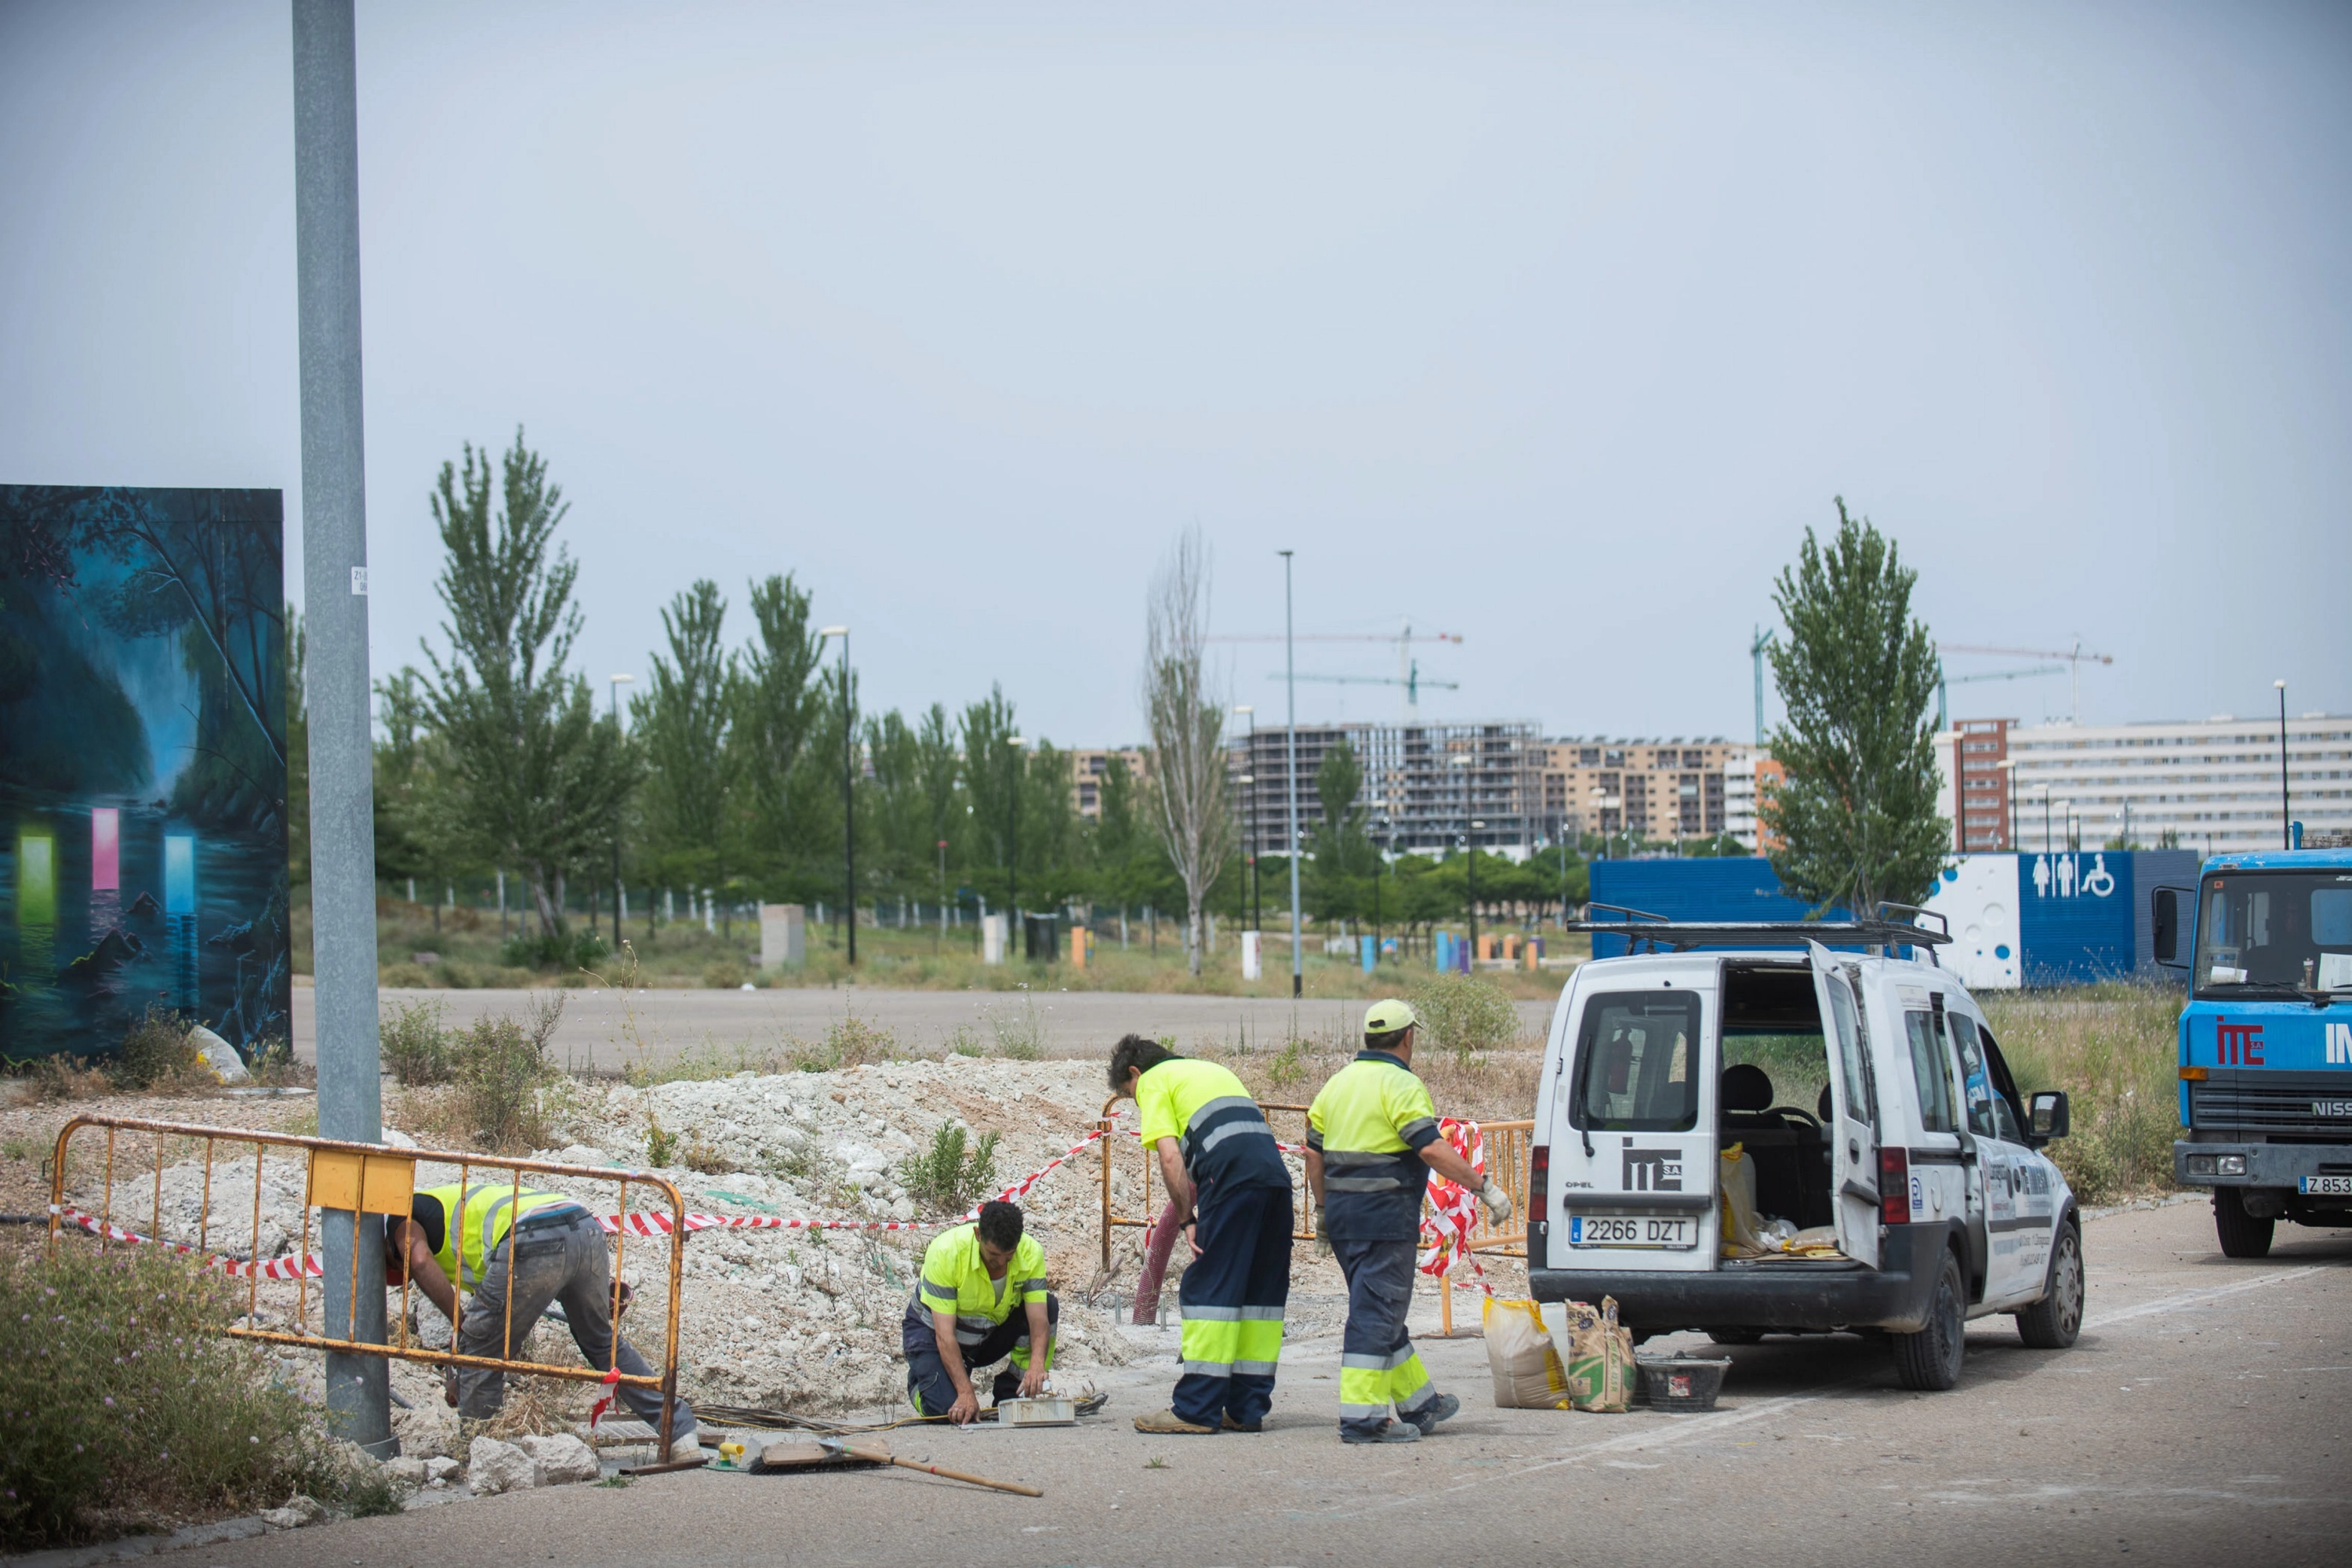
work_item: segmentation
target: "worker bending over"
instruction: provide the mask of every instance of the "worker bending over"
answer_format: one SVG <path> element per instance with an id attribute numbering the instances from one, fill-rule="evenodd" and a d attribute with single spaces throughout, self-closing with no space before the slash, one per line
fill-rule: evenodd
<path id="1" fill-rule="evenodd" d="M 1418 1017 L 1407 1003 L 1391 998 L 1375 1004 L 1365 1016 L 1363 1051 L 1326 1083 L 1310 1106 L 1305 1161 L 1307 1181 L 1321 1211 L 1317 1234 L 1328 1238 L 1347 1281 L 1349 1296 L 1340 1381 L 1341 1436 L 1349 1444 L 1415 1442 L 1460 1409 L 1458 1398 L 1435 1391 L 1407 1332 L 1421 1215 L 1430 1170 L 1477 1193 L 1498 1222 L 1511 1213 L 1508 1197 L 1493 1179 L 1481 1177 L 1440 1134 L 1431 1096 L 1410 1068 Z"/>
<path id="2" fill-rule="evenodd" d="M 415 1192 L 409 1218 L 389 1220 L 384 1235 L 388 1284 L 413 1280 L 456 1327 L 455 1348 L 459 1354 L 513 1359 L 551 1302 L 559 1302 L 579 1351 L 591 1367 L 610 1371 L 616 1354 L 622 1373 L 652 1376 L 653 1369 L 614 1328 L 614 1294 L 604 1233 L 587 1209 L 572 1197 L 499 1183 L 461 1188 L 457 1183 Z M 462 1417 L 488 1418 L 503 1406 L 504 1373 L 497 1369 L 462 1367 L 455 1370 L 453 1401 Z M 664 1396 L 656 1390 L 620 1384 L 613 1393 L 629 1413 L 658 1427 Z M 676 1400 L 670 1457 L 683 1458 L 699 1455 L 696 1414 L 683 1398 Z M 473 1293 L 460 1319 L 453 1279 Z"/>
<path id="3" fill-rule="evenodd" d="M 980 1415 L 971 1372 L 1009 1358 L 1009 1365 L 992 1380 L 992 1404 L 1042 1394 L 1052 1360 L 1059 1301 L 1047 1290 L 1042 1247 L 1025 1234 L 1023 1210 L 999 1199 L 982 1205 L 977 1219 L 944 1231 L 928 1246 L 916 1290 L 902 1321 L 902 1346 L 907 1361 L 908 1395 L 918 1414 L 968 1425 Z M 1033 1360 L 1033 1347 L 1041 1341 L 1045 1352 Z"/>
<path id="4" fill-rule="evenodd" d="M 1289 1173 L 1261 1110 L 1237 1076 L 1219 1065 L 1179 1057 L 1155 1042 L 1130 1034 L 1115 1046 L 1108 1072 L 1112 1089 L 1138 1101 L 1140 1142 L 1156 1151 L 1176 1217 L 1191 1245 L 1192 1258 L 1180 1280 L 1181 1370 L 1170 1410 L 1136 1418 L 1137 1430 L 1161 1435 L 1260 1430 L 1269 1410 L 1283 1337 L 1295 1217 Z"/>

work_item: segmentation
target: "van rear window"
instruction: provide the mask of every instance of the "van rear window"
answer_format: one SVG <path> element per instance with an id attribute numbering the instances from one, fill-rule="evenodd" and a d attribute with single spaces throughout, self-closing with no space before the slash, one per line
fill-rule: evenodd
<path id="1" fill-rule="evenodd" d="M 1646 992 L 1595 994 L 1584 1006 L 1580 1041 L 1579 1125 L 1587 1129 L 1654 1131 L 1690 1131 L 1697 1121 L 1697 1050 L 1700 1018 L 1699 998 L 1691 994 Z"/>

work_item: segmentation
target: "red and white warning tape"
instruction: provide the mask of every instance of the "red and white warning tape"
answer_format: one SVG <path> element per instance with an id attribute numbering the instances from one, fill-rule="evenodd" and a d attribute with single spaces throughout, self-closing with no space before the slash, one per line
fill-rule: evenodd
<path id="1" fill-rule="evenodd" d="M 1427 1189 L 1432 1212 L 1423 1217 L 1422 1232 L 1428 1244 L 1419 1257 L 1418 1267 L 1421 1271 L 1444 1279 L 1459 1261 L 1468 1260 L 1481 1289 L 1492 1295 L 1492 1289 L 1470 1245 L 1470 1236 L 1475 1226 L 1480 1201 L 1475 1191 L 1433 1173 Z M 1486 1149 L 1478 1123 L 1444 1118 L 1439 1123 L 1441 1133 L 1481 1177 L 1486 1173 Z"/>
<path id="2" fill-rule="evenodd" d="M 118 1243 L 163 1246 L 178 1254 L 198 1257 L 205 1265 L 235 1277 L 289 1280 L 299 1277 L 323 1278 L 323 1258 L 319 1255 L 280 1257 L 251 1262 L 204 1252 L 190 1244 L 163 1241 L 106 1223 L 69 1206 L 51 1205 L 51 1212 L 68 1223 Z M 724 1215 L 693 1213 L 684 1215 L 683 1229 L 688 1234 L 712 1228 L 907 1231 L 936 1229 L 977 1219 L 979 1205 L 956 1218 L 930 1221 L 803 1219 L 769 1215 Z M 1082 1153 L 1106 1135 L 1098 1127 L 1060 1155 L 1002 1190 L 997 1201 L 1013 1201 L 1024 1195 L 1045 1175 Z M 639 1237 L 667 1236 L 675 1226 L 669 1215 L 637 1213 L 597 1216 L 599 1224 L 608 1235 L 624 1230 Z"/>

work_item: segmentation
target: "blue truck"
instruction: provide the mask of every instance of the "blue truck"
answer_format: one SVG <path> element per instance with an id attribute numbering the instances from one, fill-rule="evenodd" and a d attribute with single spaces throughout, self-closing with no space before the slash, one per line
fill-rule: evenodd
<path id="1" fill-rule="evenodd" d="M 2174 1175 L 2182 1185 L 2210 1188 L 2220 1247 L 2231 1258 L 2263 1258 L 2279 1220 L 2338 1226 L 2352 1219 L 2352 847 L 2217 856 L 2203 862 L 2196 888 L 2157 888 L 2150 894 L 2157 961 L 2189 972 L 2190 999 L 2178 1024 L 2179 1115 L 2187 1135 L 2174 1144 Z"/>

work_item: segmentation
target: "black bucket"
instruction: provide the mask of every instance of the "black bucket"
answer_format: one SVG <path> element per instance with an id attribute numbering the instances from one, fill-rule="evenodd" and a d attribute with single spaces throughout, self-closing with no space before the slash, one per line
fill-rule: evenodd
<path id="1" fill-rule="evenodd" d="M 1660 1412 L 1688 1412 L 1711 1410 L 1715 1406 L 1730 1363 L 1729 1358 L 1664 1357 L 1637 1361 L 1644 1403 Z"/>

